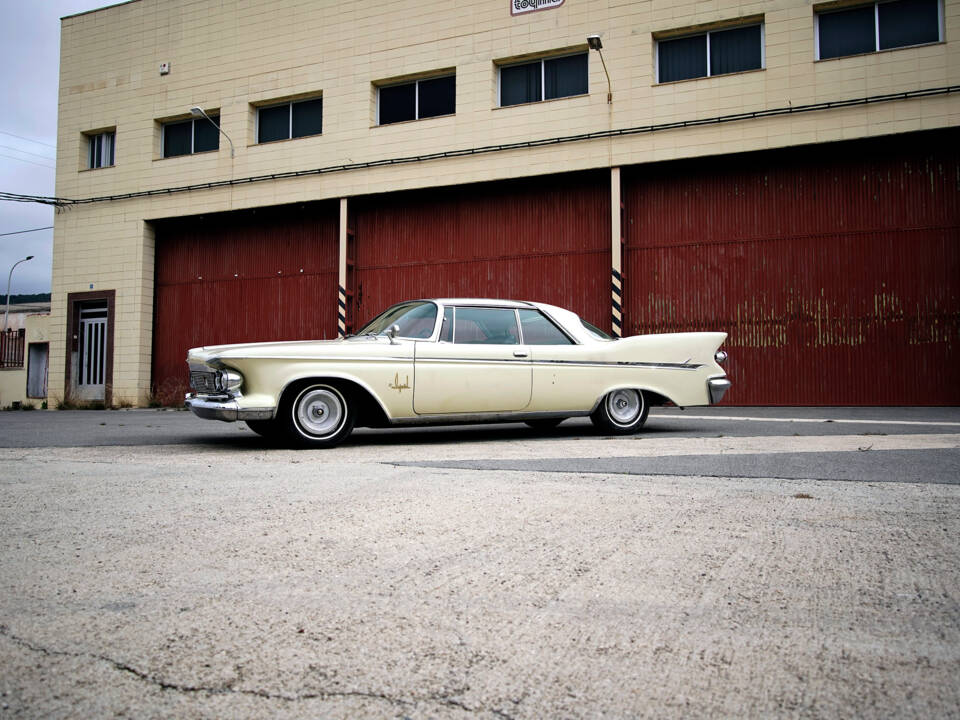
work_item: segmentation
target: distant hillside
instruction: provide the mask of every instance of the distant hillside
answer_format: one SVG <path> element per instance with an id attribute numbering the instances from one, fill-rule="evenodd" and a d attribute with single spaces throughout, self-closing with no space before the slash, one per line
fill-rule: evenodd
<path id="1" fill-rule="evenodd" d="M 10 305 L 33 303 L 50 302 L 51 298 L 51 293 L 36 293 L 34 294 L 12 294 L 10 297 Z M 0 303 L 5 302 L 6 298 L 4 297 L 0 297 Z"/>

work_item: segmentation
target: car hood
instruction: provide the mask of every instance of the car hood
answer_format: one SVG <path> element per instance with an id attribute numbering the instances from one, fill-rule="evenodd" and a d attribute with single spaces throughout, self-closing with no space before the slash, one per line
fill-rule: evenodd
<path id="1" fill-rule="evenodd" d="M 251 358 L 265 359 L 270 358 L 290 358 L 351 355 L 356 353 L 377 355 L 389 348 L 398 348 L 404 341 L 392 345 L 386 337 L 361 336 L 342 339 L 229 344 L 197 347 L 188 351 L 188 364 L 217 364 L 217 362 Z"/>

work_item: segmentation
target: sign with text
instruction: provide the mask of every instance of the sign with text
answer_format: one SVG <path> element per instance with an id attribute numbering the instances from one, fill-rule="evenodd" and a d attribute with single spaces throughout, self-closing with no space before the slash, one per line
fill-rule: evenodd
<path id="1" fill-rule="evenodd" d="M 511 14 L 514 16 L 536 11 L 552 9 L 559 7 L 563 4 L 565 0 L 510 0 Z"/>

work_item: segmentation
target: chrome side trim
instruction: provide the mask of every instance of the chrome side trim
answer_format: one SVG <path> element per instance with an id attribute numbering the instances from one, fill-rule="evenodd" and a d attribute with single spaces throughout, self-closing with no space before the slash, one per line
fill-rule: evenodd
<path id="1" fill-rule="evenodd" d="M 188 394 L 185 399 L 186 406 L 197 416 L 204 419 L 213 419 L 228 422 L 234 422 L 240 420 L 268 420 L 274 418 L 275 408 L 240 408 L 235 400 L 226 396 L 208 396 L 204 397 Z"/>
<path id="2" fill-rule="evenodd" d="M 396 426 L 471 424 L 496 423 L 509 423 L 540 419 L 577 417 L 590 415 L 590 410 L 571 410 L 570 411 L 528 412 L 519 411 L 513 412 L 503 411 L 499 412 L 477 413 L 435 414 L 401 418 L 392 418 L 388 420 L 390 426 Z"/>
<path id="3" fill-rule="evenodd" d="M 521 363 L 545 366 L 592 367 L 612 368 L 621 367 L 629 367 L 649 369 L 661 369 L 695 371 L 703 367 L 703 364 L 687 363 L 663 363 L 620 361 L 607 361 L 542 360 L 513 357 L 491 358 L 459 358 L 455 357 L 439 358 L 431 358 L 417 357 L 416 363 L 447 363 L 480 364 Z M 504 347 L 521 347 L 516 345 Z M 534 348 L 537 346 L 524 346 L 530 348 Z"/>
<path id="4" fill-rule="evenodd" d="M 716 404 L 720 402 L 726 392 L 732 384 L 725 376 L 711 377 L 707 381 L 709 396 L 711 404 Z"/>

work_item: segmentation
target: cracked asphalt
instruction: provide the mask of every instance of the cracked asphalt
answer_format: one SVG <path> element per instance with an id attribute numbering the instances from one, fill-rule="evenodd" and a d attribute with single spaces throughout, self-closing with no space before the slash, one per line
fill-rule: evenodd
<path id="1" fill-rule="evenodd" d="M 183 412 L 146 411 L 0 413 L 0 717 L 23 718 L 289 718 L 799 717 L 960 717 L 960 413 L 957 409 L 717 408 L 652 413 L 645 433 L 627 439 L 598 436 L 583 422 L 569 421 L 551 433 L 510 426 L 359 432 L 351 443 L 331 451 L 294 451 L 272 446 L 238 424 L 203 422 Z"/>

